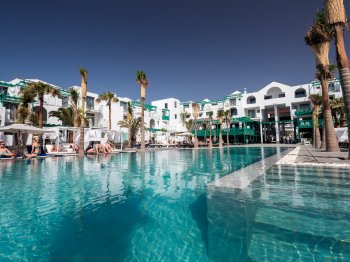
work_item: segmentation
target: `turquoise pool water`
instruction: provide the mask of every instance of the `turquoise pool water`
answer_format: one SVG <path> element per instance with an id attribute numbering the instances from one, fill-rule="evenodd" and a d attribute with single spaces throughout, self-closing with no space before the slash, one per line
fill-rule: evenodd
<path id="1" fill-rule="evenodd" d="M 302 257 L 302 261 L 315 258 L 338 261 L 349 259 L 350 209 L 348 202 L 350 182 L 349 172 L 344 170 L 282 169 L 275 167 L 244 190 L 223 191 L 207 187 L 207 184 L 233 171 L 272 155 L 283 149 L 269 148 L 226 148 L 209 150 L 177 150 L 115 155 L 81 159 L 75 158 L 54 158 L 29 161 L 0 161 L 0 261 L 282 261 L 294 261 Z"/>

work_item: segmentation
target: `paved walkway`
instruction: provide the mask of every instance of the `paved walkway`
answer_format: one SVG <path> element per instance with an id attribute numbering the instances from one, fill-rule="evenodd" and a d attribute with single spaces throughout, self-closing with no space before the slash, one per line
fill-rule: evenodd
<path id="1" fill-rule="evenodd" d="M 295 163 L 311 163 L 318 164 L 316 163 L 322 164 L 320 163 L 327 164 L 349 164 L 350 166 L 350 160 L 346 159 L 348 158 L 348 152 L 325 152 L 324 150 L 318 149 L 313 148 L 311 145 L 301 145 L 300 148 L 298 155 L 295 161 Z"/>

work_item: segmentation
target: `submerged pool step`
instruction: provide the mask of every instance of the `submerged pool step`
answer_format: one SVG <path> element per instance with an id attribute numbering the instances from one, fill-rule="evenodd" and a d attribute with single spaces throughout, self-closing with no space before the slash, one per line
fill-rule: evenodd
<path id="1" fill-rule="evenodd" d="M 304 215 L 288 210 L 288 212 L 279 209 L 269 208 L 258 208 L 254 221 L 256 223 L 268 225 L 285 230 L 293 232 L 296 234 L 300 233 L 315 236 L 322 238 L 322 237 L 331 238 L 335 240 L 350 244 L 350 223 L 348 220 L 340 219 L 332 219 L 319 216 L 320 217 L 313 217 Z"/>
<path id="2" fill-rule="evenodd" d="M 271 262 L 278 261 L 350 261 L 350 253 L 342 250 L 340 252 L 336 252 L 331 246 L 329 249 L 324 249 L 317 245 L 312 245 L 305 243 L 284 241 L 272 236 L 269 234 L 258 233 L 254 232 L 249 245 L 248 255 L 252 261 L 267 261 Z"/>

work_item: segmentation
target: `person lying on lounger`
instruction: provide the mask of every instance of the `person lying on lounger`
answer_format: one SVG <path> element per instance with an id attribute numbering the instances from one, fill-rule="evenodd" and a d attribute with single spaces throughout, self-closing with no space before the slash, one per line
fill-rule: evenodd
<path id="1" fill-rule="evenodd" d="M 1 141 L 0 142 L 0 158 L 11 158 L 15 157 L 15 153 L 11 152 L 7 147 L 6 149 L 6 145 L 5 142 Z"/>
<path id="2" fill-rule="evenodd" d="M 98 151 L 97 147 L 95 146 L 97 145 L 94 145 L 90 144 L 86 150 L 87 151 L 85 151 L 87 155 L 95 155 Z"/>

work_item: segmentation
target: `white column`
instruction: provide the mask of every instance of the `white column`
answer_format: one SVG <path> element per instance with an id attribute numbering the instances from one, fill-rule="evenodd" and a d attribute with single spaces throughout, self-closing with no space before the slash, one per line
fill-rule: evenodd
<path id="1" fill-rule="evenodd" d="M 276 139 L 276 143 L 279 143 L 280 141 L 280 134 L 279 125 L 278 120 L 279 122 L 279 117 L 278 113 L 277 106 L 278 105 L 274 104 L 275 121 Z"/>

